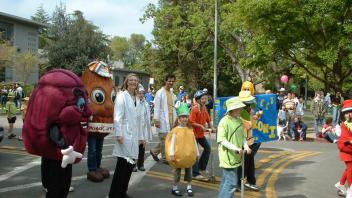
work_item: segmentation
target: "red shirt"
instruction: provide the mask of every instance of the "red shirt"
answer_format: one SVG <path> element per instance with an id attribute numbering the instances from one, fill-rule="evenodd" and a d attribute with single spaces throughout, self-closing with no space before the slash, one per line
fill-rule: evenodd
<path id="1" fill-rule="evenodd" d="M 343 161 L 347 162 L 351 162 L 352 160 L 352 146 L 349 141 L 352 140 L 352 131 L 349 131 L 347 127 L 346 127 L 344 123 L 341 123 L 341 135 L 337 144 L 340 151 L 340 159 Z"/>
<path id="2" fill-rule="evenodd" d="M 193 106 L 191 112 L 190 117 L 189 119 L 191 124 L 196 123 L 205 126 L 205 124 L 211 121 L 209 114 L 206 108 L 205 107 L 200 109 L 199 109 L 198 105 L 194 105 L 196 106 Z M 196 127 L 192 125 L 193 126 L 193 130 L 196 138 L 203 138 L 204 136 L 204 132 L 201 127 Z"/>

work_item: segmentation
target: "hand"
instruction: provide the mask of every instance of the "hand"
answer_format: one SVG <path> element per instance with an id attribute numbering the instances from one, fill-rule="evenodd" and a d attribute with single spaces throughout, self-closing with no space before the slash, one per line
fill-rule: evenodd
<path id="1" fill-rule="evenodd" d="M 252 150 L 250 148 L 246 148 L 248 149 L 245 149 L 246 153 L 247 154 L 251 154 Z"/>
<path id="2" fill-rule="evenodd" d="M 76 158 L 82 158 L 83 156 L 82 154 L 75 151 L 74 151 L 72 146 L 68 146 L 70 147 L 66 149 L 62 149 L 61 152 L 63 154 L 61 166 L 63 168 L 67 168 L 65 167 L 69 164 L 73 164 L 75 162 Z"/>
<path id="3" fill-rule="evenodd" d="M 237 153 L 238 154 L 242 156 L 243 156 L 245 152 L 246 151 L 242 149 L 238 151 L 236 151 Z"/>
<path id="4" fill-rule="evenodd" d="M 352 140 L 350 140 L 349 143 L 352 144 Z"/>
<path id="5" fill-rule="evenodd" d="M 141 145 L 142 143 L 143 147 L 144 149 L 146 145 L 146 141 L 144 140 L 139 140 L 139 145 Z"/>
<path id="6" fill-rule="evenodd" d="M 156 120 L 154 121 L 155 127 L 160 128 L 160 121 L 158 120 Z"/>
<path id="7" fill-rule="evenodd" d="M 206 127 L 204 126 L 199 127 L 203 130 L 201 131 L 207 131 Z"/>
<path id="8" fill-rule="evenodd" d="M 173 154 L 172 156 L 170 156 L 171 161 L 175 161 L 175 158 Z"/>
<path id="9" fill-rule="evenodd" d="M 122 136 L 117 136 L 117 141 L 119 144 L 123 144 L 124 142 L 124 137 Z"/>

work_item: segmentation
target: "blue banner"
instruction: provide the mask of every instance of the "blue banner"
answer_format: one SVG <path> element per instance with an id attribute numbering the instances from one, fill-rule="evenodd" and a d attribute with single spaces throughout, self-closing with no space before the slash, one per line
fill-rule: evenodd
<path id="1" fill-rule="evenodd" d="M 277 124 L 277 98 L 276 94 L 262 94 L 260 95 L 255 95 L 257 105 L 256 106 L 255 112 L 262 110 L 263 114 L 259 120 L 255 120 L 253 124 L 253 135 L 256 142 L 263 142 L 277 140 L 277 134 L 276 130 Z M 215 126 L 217 126 L 222 117 L 225 115 L 226 111 L 225 103 L 227 99 L 232 97 L 220 97 L 215 100 L 215 115 L 214 122 Z"/>

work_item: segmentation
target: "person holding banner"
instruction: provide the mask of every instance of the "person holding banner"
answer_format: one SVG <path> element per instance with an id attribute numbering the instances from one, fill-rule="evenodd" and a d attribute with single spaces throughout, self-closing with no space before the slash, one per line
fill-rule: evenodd
<path id="1" fill-rule="evenodd" d="M 246 182 L 245 187 L 255 191 L 259 191 L 259 189 L 256 185 L 255 170 L 255 163 L 254 158 L 256 153 L 260 147 L 261 143 L 259 142 L 254 142 L 254 138 L 252 132 L 253 120 L 258 120 L 260 117 L 262 113 L 258 112 L 257 114 L 254 114 L 254 110 L 256 106 L 256 101 L 249 91 L 241 91 L 239 95 L 240 100 L 247 106 L 241 111 L 240 116 L 244 124 L 244 134 L 247 140 L 247 144 L 249 145 L 249 149 L 250 147 L 252 151 L 253 152 L 245 154 L 245 160 L 244 167 L 240 167 L 245 169 L 244 170 L 244 175 L 247 179 L 247 184 Z M 240 174 L 242 170 L 238 169 L 238 174 Z"/>
<path id="2" fill-rule="evenodd" d="M 220 186 L 218 198 L 230 198 L 234 197 L 234 193 L 236 189 L 239 185 L 238 180 L 238 170 L 241 165 L 242 161 L 242 157 L 245 152 L 250 153 L 252 152 L 248 145 L 245 137 L 243 131 L 244 130 L 242 121 L 240 118 L 240 114 L 242 110 L 245 106 L 238 97 L 234 97 L 227 100 L 225 104 L 226 108 L 226 114 L 220 121 L 218 127 L 217 139 L 220 166 L 223 170 L 223 174 Z"/>

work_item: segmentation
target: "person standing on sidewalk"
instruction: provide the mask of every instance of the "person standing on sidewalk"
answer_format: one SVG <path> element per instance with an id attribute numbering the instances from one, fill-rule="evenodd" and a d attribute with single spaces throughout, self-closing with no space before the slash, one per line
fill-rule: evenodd
<path id="1" fill-rule="evenodd" d="M 320 137 L 321 133 L 321 129 L 325 121 L 326 106 L 325 105 L 324 100 L 324 96 L 322 91 L 318 91 L 316 94 L 316 95 L 312 102 L 311 107 L 311 111 L 314 117 L 314 129 L 316 137 Z"/>
<path id="2" fill-rule="evenodd" d="M 6 104 L 6 108 L 7 118 L 9 124 L 8 135 L 8 139 L 11 139 L 16 138 L 16 134 L 13 133 L 13 128 L 16 121 L 16 113 L 17 109 L 15 104 L 14 102 L 15 94 L 12 92 L 8 94 L 8 100 Z"/>
<path id="3" fill-rule="evenodd" d="M 190 118 L 190 122 L 193 128 L 197 143 L 203 147 L 203 151 L 200 158 L 198 162 L 195 163 L 192 169 L 193 175 L 194 178 L 200 180 L 208 180 L 209 176 L 206 170 L 211 151 L 211 148 L 204 134 L 206 130 L 206 125 L 208 125 L 211 130 L 215 132 L 215 129 L 212 122 L 206 106 L 208 99 L 207 93 L 202 90 L 198 90 L 194 96 L 196 103 L 192 108 Z"/>
<path id="4" fill-rule="evenodd" d="M 239 185 L 238 180 L 239 182 L 238 176 L 239 177 L 237 170 L 241 165 L 243 158 L 244 152 L 251 153 L 251 151 L 247 144 L 247 142 L 243 132 L 244 130 L 242 121 L 240 117 L 240 113 L 245 106 L 238 97 L 234 97 L 227 100 L 225 104 L 227 112 L 225 116 L 220 120 L 218 127 L 217 139 L 220 166 L 223 170 L 223 174 L 220 186 L 218 198 L 233 198 L 235 190 Z"/>
<path id="5" fill-rule="evenodd" d="M 176 112 L 174 105 L 176 100 L 175 96 L 171 90 L 172 89 L 176 79 L 175 75 L 170 74 L 165 77 L 164 82 L 164 86 L 157 91 L 154 101 L 154 122 L 157 129 L 158 134 L 160 143 L 150 150 L 151 155 L 155 161 L 159 161 L 158 154 L 161 153 L 162 162 L 167 164 L 165 157 L 165 140 L 167 133 L 171 130 L 174 125 L 175 121 L 177 117 Z"/>
<path id="6" fill-rule="evenodd" d="M 340 119 L 341 104 L 343 103 L 344 99 L 341 95 L 341 93 L 340 92 L 336 92 L 335 96 L 332 97 L 332 102 L 333 116 L 332 114 L 333 118 L 333 123 L 335 127 L 338 123 Z"/>

